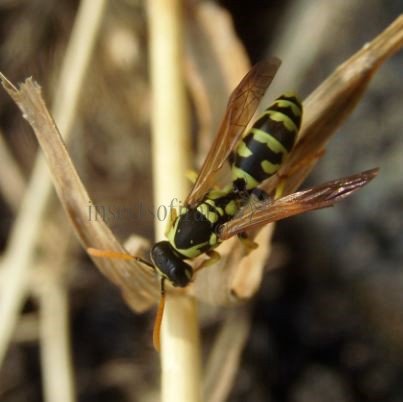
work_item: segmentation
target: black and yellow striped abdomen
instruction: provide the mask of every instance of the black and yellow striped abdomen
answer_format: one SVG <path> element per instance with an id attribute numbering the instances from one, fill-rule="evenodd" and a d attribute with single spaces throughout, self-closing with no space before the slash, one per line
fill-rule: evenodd
<path id="1" fill-rule="evenodd" d="M 270 106 L 265 111 L 243 138 L 238 145 L 235 151 L 232 166 L 232 178 L 235 190 L 252 190 L 257 187 L 260 183 L 274 174 L 278 171 L 284 159 L 291 150 L 295 142 L 300 127 L 302 114 L 302 105 L 294 94 L 285 94 L 280 97 Z"/>

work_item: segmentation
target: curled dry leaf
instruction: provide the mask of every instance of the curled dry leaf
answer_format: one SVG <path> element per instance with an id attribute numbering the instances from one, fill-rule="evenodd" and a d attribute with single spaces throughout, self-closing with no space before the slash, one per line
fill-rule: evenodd
<path id="1" fill-rule="evenodd" d="M 76 171 L 57 128 L 44 102 L 39 85 L 29 78 L 17 88 L 1 75 L 2 85 L 22 111 L 24 117 L 32 127 L 37 137 L 50 169 L 56 190 L 66 212 L 69 217 L 82 244 L 86 248 L 91 247 L 104 250 L 113 250 L 119 252 L 126 252 L 122 246 L 102 220 L 93 220 L 91 213 L 91 200 Z M 159 294 L 156 277 L 153 272 L 135 261 L 112 260 L 104 258 L 94 258 L 94 262 L 105 276 L 121 289 L 128 304 L 136 311 L 144 311 L 158 299 Z"/>
<path id="2" fill-rule="evenodd" d="M 351 113 L 363 94 L 372 77 L 381 65 L 390 57 L 401 49 L 403 45 L 403 16 L 400 16 L 380 34 L 341 65 L 320 85 L 312 92 L 304 102 L 304 116 L 297 145 L 289 158 L 279 172 L 279 176 L 283 175 L 288 177 L 284 193 L 289 194 L 297 189 L 316 164 L 318 160 L 323 154 L 323 150 L 326 143 L 342 123 Z"/>

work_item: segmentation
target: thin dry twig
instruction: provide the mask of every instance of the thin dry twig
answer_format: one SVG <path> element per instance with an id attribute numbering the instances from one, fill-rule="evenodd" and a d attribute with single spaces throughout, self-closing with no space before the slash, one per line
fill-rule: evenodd
<path id="1" fill-rule="evenodd" d="M 55 124 L 50 115 L 42 98 L 40 88 L 32 79 L 28 79 L 17 89 L 2 76 L 3 86 L 21 109 L 24 116 L 33 128 L 50 167 L 55 186 L 61 201 L 76 230 L 78 236 L 85 248 L 93 247 L 103 250 L 113 250 L 124 253 L 123 248 L 103 221 L 95 218 L 96 211 L 91 204 L 90 198 L 78 176 Z M 155 301 L 158 293 L 153 291 L 156 287 L 154 274 L 135 261 L 121 261 L 117 263 L 113 260 L 105 259 L 95 259 L 99 268 L 109 279 L 123 290 L 128 302 L 133 308 L 141 310 L 147 307 L 150 303 Z"/>
<path id="2" fill-rule="evenodd" d="M 22 198 L 25 186 L 25 181 L 18 165 L 10 153 L 3 138 L 3 135 L 0 131 L 0 188 L 5 200 L 11 209 L 15 212 L 17 211 Z"/>
<path id="3" fill-rule="evenodd" d="M 210 2 L 200 2 L 195 5 L 188 7 L 186 18 L 186 52 L 185 56 L 187 80 L 195 105 L 195 109 L 198 119 L 198 156 L 197 165 L 201 165 L 204 158 L 210 148 L 213 136 L 217 130 L 224 114 L 226 105 L 231 91 L 235 87 L 250 68 L 250 63 L 245 49 L 236 35 L 229 13 L 217 4 Z M 227 54 L 231 54 L 230 59 Z"/>
<path id="4" fill-rule="evenodd" d="M 148 5 L 148 15 L 150 38 L 150 63 L 153 97 L 152 139 L 154 200 L 156 206 L 169 205 L 175 199 L 183 199 L 189 187 L 183 172 L 190 167 L 190 150 L 187 102 L 183 78 L 182 51 L 182 2 L 178 0 L 149 0 Z M 192 297 L 181 295 L 172 295 L 167 298 L 161 331 L 162 397 L 162 401 L 172 401 L 195 402 L 201 400 L 200 362 L 200 349 L 198 331 L 196 305 Z M 157 221 L 155 227 L 157 240 L 162 240 L 166 222 Z"/>
<path id="5" fill-rule="evenodd" d="M 270 89 L 270 94 L 278 94 L 283 92 L 285 87 L 291 90 L 298 89 L 320 54 L 327 51 L 329 44 L 333 42 L 334 36 L 338 34 L 340 27 L 348 16 L 353 15 L 366 3 L 361 0 L 354 1 L 342 0 L 334 2 L 330 8 L 328 3 L 309 0 L 297 0 L 290 3 L 288 8 L 277 25 L 278 29 L 274 36 L 274 45 L 269 49 L 272 54 L 282 59 L 283 63 L 279 73 Z"/>
<path id="6" fill-rule="evenodd" d="M 38 317 L 36 313 L 27 313 L 22 316 L 17 325 L 13 339 L 14 342 L 19 343 L 29 343 L 38 341 L 39 328 Z"/>
<path id="7" fill-rule="evenodd" d="M 215 340 L 213 349 L 210 353 L 206 368 L 206 374 L 204 386 L 204 394 L 206 402 L 218 402 L 225 401 L 232 387 L 238 369 L 242 351 L 245 343 L 247 341 L 250 327 L 250 315 L 248 309 L 244 307 L 233 309 L 229 311 Z"/>
<path id="8" fill-rule="evenodd" d="M 0 334 L 0 362 L 2 362 L 20 311 L 27 289 L 28 282 L 27 273 L 34 259 L 35 249 L 50 196 L 52 192 L 52 184 L 47 174 L 47 167 L 41 155 L 36 163 L 16 220 L 11 233 L 8 246 L 1 264 L 4 273 L 8 278 L 3 281 L 2 292 L 2 302 L 0 306 L 0 320 L 2 324 L 2 330 Z M 74 113 L 83 79 L 93 47 L 94 42 L 103 13 L 105 1 L 94 2 L 86 0 L 81 5 L 74 31 L 74 40 L 70 41 L 69 46 L 63 65 L 64 70 L 77 77 L 74 81 L 74 85 L 70 86 L 68 98 L 58 91 L 58 105 L 64 100 L 64 106 L 56 106 L 56 117 L 62 125 L 61 127 L 66 138 L 69 136 L 74 119 Z M 66 88 L 65 82 L 60 82 L 60 88 Z M 9 86 L 10 91 L 15 93 L 15 88 Z"/>
<path id="9" fill-rule="evenodd" d="M 58 248 L 52 247 L 48 248 L 48 253 L 41 256 L 32 279 L 31 288 L 39 303 L 39 312 L 38 317 L 41 367 L 43 380 L 42 384 L 45 401 L 51 401 L 58 400 L 66 402 L 73 402 L 76 398 L 76 392 L 73 371 L 70 334 L 68 288 L 67 283 L 68 273 L 67 269 L 66 258 L 73 242 L 73 238 L 70 232 L 64 232 L 63 242 L 58 243 Z"/>
<path id="10" fill-rule="evenodd" d="M 58 272 L 51 272 L 47 269 L 44 273 L 39 290 L 40 312 L 40 317 L 41 360 L 43 379 L 43 387 L 46 401 L 50 401 L 71 402 L 75 401 L 75 390 L 71 360 L 69 321 L 68 318 L 69 314 L 67 290 L 64 282 Z"/>
<path id="11" fill-rule="evenodd" d="M 288 194 L 296 190 L 319 160 L 315 157 L 310 161 L 306 159 L 316 155 L 320 157 L 326 143 L 342 123 L 351 113 L 361 98 L 371 79 L 380 66 L 389 58 L 401 49 L 403 45 L 403 16 L 400 16 L 380 34 L 335 70 L 304 102 L 304 117 L 297 145 L 289 158 L 279 172 L 279 176 L 288 177 L 284 193 Z"/>

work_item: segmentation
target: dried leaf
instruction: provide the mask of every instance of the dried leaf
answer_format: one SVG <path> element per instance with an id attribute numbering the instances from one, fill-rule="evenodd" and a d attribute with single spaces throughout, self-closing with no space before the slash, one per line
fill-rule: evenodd
<path id="1" fill-rule="evenodd" d="M 336 69 L 304 102 L 304 116 L 298 142 L 294 150 L 280 171 L 278 175 L 288 177 L 284 193 L 288 194 L 296 190 L 311 171 L 323 153 L 324 146 L 344 120 L 350 115 L 361 98 L 372 77 L 381 65 L 386 60 L 401 49 L 403 45 L 403 16 L 400 16 L 384 31 Z"/>
<path id="2" fill-rule="evenodd" d="M 47 160 L 58 195 L 71 221 L 82 244 L 86 248 L 91 247 L 104 250 L 125 251 L 103 220 L 92 220 L 91 210 L 92 206 L 91 201 L 74 167 L 58 130 L 43 100 L 39 85 L 29 78 L 18 89 L 1 74 L 2 85 L 20 108 L 24 117 L 32 127 L 36 135 Z M 94 258 L 95 263 L 103 274 L 121 289 L 129 305 L 136 311 L 143 311 L 148 308 L 157 300 L 159 294 L 156 277 L 150 269 L 134 261 L 126 261 Z"/>
<path id="3" fill-rule="evenodd" d="M 248 337 L 250 325 L 250 315 L 248 310 L 244 307 L 239 307 L 229 311 L 227 316 L 215 341 L 213 349 L 210 354 L 205 371 L 206 375 L 204 380 L 205 400 L 209 402 L 214 402 L 225 401 L 233 385 L 234 380 L 238 370 L 241 354 Z"/>

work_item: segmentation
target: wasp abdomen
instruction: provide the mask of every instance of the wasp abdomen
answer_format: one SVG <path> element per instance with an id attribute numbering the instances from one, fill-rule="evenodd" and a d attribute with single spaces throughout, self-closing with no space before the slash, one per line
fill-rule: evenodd
<path id="1" fill-rule="evenodd" d="M 232 166 L 232 177 L 235 190 L 251 190 L 257 187 L 260 183 L 274 174 L 278 171 L 284 159 L 291 150 L 294 144 L 300 127 L 302 114 L 302 106 L 294 94 L 285 94 L 280 97 L 270 106 L 265 111 L 243 138 L 238 145 L 236 149 Z"/>

